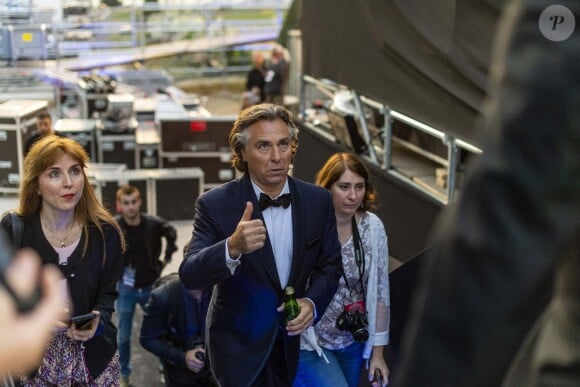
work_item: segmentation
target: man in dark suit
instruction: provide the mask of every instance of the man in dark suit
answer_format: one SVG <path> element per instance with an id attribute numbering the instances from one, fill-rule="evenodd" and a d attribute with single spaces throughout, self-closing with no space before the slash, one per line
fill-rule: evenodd
<path id="1" fill-rule="evenodd" d="M 498 35 L 500 55 L 492 68 L 492 74 L 496 76 L 485 127 L 487 138 L 483 153 L 466 183 L 455 212 L 440 230 L 444 232 L 426 263 L 425 273 L 412 323 L 408 329 L 403 365 L 395 386 L 559 386 L 580 386 L 580 212 L 580 34 L 577 21 L 574 32 L 574 16 L 580 17 L 580 1 L 562 0 L 554 7 L 553 2 L 541 0 L 514 1 L 507 10 Z"/>
<path id="2" fill-rule="evenodd" d="M 205 319 L 211 295 L 209 290 L 185 290 L 176 273 L 171 273 L 159 279 L 151 293 L 149 300 L 145 308 L 140 335 L 140 344 L 147 350 L 158 356 L 163 365 L 166 385 L 170 387 L 203 387 L 214 386 L 208 364 L 204 361 Z"/>
<path id="3" fill-rule="evenodd" d="M 207 319 L 206 346 L 213 372 L 221 386 L 290 386 L 296 373 L 299 354 L 299 337 L 324 311 L 336 290 L 341 270 L 340 246 L 336 229 L 336 222 L 330 193 L 326 190 L 290 177 L 287 174 L 298 145 L 297 131 L 286 108 L 271 104 L 259 104 L 242 111 L 234 124 L 229 137 L 234 166 L 243 173 L 242 177 L 207 192 L 197 199 L 193 236 L 188 253 L 179 270 L 181 280 L 188 289 L 201 289 L 215 285 Z M 293 286 L 301 310 L 299 316 L 285 324 L 282 303 L 285 286 Z"/>

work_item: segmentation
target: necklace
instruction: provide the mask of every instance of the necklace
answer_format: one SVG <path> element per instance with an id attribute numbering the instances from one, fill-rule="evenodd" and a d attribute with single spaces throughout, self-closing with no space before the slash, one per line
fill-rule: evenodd
<path id="1" fill-rule="evenodd" d="M 66 244 L 65 243 L 65 242 L 73 228 L 74 222 L 71 222 L 71 223 L 67 229 L 65 235 L 61 238 L 55 230 L 51 228 L 45 220 L 40 216 L 41 223 L 45 226 L 47 230 L 51 232 L 57 241 L 58 240 L 60 243 L 60 248 L 64 248 Z"/>

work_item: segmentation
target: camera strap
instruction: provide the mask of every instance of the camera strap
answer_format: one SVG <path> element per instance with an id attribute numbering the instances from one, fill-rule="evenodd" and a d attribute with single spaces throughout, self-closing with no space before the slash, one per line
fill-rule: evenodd
<path id="1" fill-rule="evenodd" d="M 352 232 L 355 261 L 358 269 L 359 279 L 355 285 L 360 284 L 363 297 L 363 301 L 366 299 L 366 295 L 363 281 L 363 277 L 365 270 L 365 258 L 364 251 L 362 243 L 358 229 L 355 217 L 353 214 L 352 221 Z M 343 269 L 342 274 L 349 292 L 353 293 L 352 291 Z"/>

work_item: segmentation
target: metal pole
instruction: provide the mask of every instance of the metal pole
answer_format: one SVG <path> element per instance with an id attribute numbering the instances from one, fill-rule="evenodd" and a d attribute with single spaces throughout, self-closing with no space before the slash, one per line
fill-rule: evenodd
<path id="1" fill-rule="evenodd" d="M 447 198 L 448 204 L 452 204 L 454 198 L 456 175 L 457 153 L 457 149 L 456 140 L 454 136 L 446 134 L 443 139 L 443 143 L 447 145 L 448 149 L 448 158 L 447 181 Z"/>
<path id="2" fill-rule="evenodd" d="M 303 120 L 306 118 L 306 111 L 305 113 L 306 107 L 306 82 L 304 78 L 305 77 L 300 77 L 300 102 L 299 100 L 300 106 L 300 115 Z"/>
<path id="3" fill-rule="evenodd" d="M 53 24 L 54 28 L 53 32 L 55 45 L 55 57 L 57 78 L 56 85 L 57 83 L 56 89 L 57 91 L 55 100 L 57 116 L 59 117 L 63 117 L 63 113 L 61 102 L 61 94 L 64 90 L 64 83 L 62 80 L 61 72 L 60 49 L 60 31 L 59 27 L 61 22 Z"/>
<path id="4" fill-rule="evenodd" d="M 384 150 L 383 169 L 388 170 L 391 168 L 392 162 L 392 128 L 391 109 L 384 105 L 381 112 L 384 118 L 383 131 L 383 144 Z"/>
<path id="5" fill-rule="evenodd" d="M 135 24 L 136 24 L 135 0 L 133 0 L 131 3 L 130 19 L 131 29 L 131 43 L 132 41 L 131 47 L 135 48 L 138 44 L 138 40 L 137 35 L 138 32 Z"/>
<path id="6" fill-rule="evenodd" d="M 143 61 L 142 62 L 143 67 L 146 67 L 146 55 L 147 41 L 148 31 L 149 25 L 144 8 L 141 5 L 140 20 L 140 42 Z M 159 7 L 158 3 L 155 4 Z"/>
<path id="7" fill-rule="evenodd" d="M 301 30 L 289 30 L 287 34 L 288 40 L 288 47 L 290 54 L 290 67 L 287 91 L 286 94 L 295 96 L 299 95 L 300 82 L 300 78 L 302 74 L 302 49 Z"/>
<path id="8" fill-rule="evenodd" d="M 359 115 L 359 120 L 363 133 L 364 139 L 368 147 L 369 155 L 370 158 L 373 163 L 378 164 L 378 161 L 367 124 L 365 116 L 363 107 L 357 92 L 353 90 L 351 90 L 356 109 Z"/>

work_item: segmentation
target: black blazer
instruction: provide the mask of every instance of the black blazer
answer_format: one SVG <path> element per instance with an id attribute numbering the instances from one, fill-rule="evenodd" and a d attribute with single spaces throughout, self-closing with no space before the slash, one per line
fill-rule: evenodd
<path id="1" fill-rule="evenodd" d="M 89 231 L 88 236 L 83 233 L 78 245 L 69 258 L 67 266 L 58 266 L 67 281 L 73 307 L 70 315 L 79 315 L 95 310 L 100 311 L 100 325 L 94 337 L 85 343 L 85 354 L 87 366 L 93 379 L 97 378 L 107 366 L 118 348 L 116 340 L 117 330 L 111 319 L 114 308 L 114 303 L 118 295 L 116 288 L 116 284 L 122 273 L 122 264 L 121 241 L 118 233 L 109 224 L 103 224 L 104 240 L 94 224 L 89 224 Z M 43 263 L 58 265 L 58 255 L 45 237 L 42 231 L 39 215 L 23 219 L 23 226 L 22 247 L 31 247 L 42 257 Z M 2 225 L 11 235 L 12 231 L 11 219 L 9 215 L 5 215 L 2 220 Z M 83 248 L 86 237 L 90 238 L 86 255 L 82 255 Z M 102 260 L 106 252 L 106 260 Z"/>
<path id="2" fill-rule="evenodd" d="M 225 242 L 235 229 L 244 211 L 246 202 L 251 201 L 254 206 L 253 219 L 263 219 L 249 176 L 244 176 L 205 193 L 197 199 L 192 241 L 185 258 L 180 267 L 180 278 L 187 288 L 207 288 L 215 284 L 207 320 L 206 345 L 214 373 L 221 386 L 248 386 L 255 380 L 268 357 L 281 324 L 281 314 L 275 310 L 282 302 L 283 290 L 280 283 L 269 238 L 263 248 L 241 257 L 241 263 L 232 276 L 225 263 Z M 289 187 L 292 195 L 293 247 L 293 257 L 288 284 L 294 286 L 297 298 L 308 297 L 315 303 L 318 318 L 322 315 L 336 290 L 341 270 L 341 248 L 338 238 L 335 215 L 331 197 L 327 190 L 289 177 Z M 289 376 L 293 379 L 297 368 L 299 352 L 299 336 L 285 336 L 286 361 Z"/>
<path id="3" fill-rule="evenodd" d="M 145 225 L 145 234 L 144 238 L 146 243 L 146 248 L 151 267 L 158 268 L 160 273 L 163 267 L 160 261 L 162 251 L 162 238 L 165 237 L 166 241 L 163 260 L 167 263 L 171 262 L 172 255 L 177 249 L 176 242 L 177 236 L 177 232 L 174 226 L 164 219 L 160 217 L 141 213 L 141 220 Z M 124 219 L 120 214 L 114 217 L 125 234 L 128 226 Z"/>
<path id="4" fill-rule="evenodd" d="M 139 272 L 137 276 L 139 283 L 134 284 L 138 287 L 150 286 L 160 275 L 163 269 L 164 265 L 170 262 L 173 254 L 177 249 L 176 243 L 177 235 L 176 229 L 167 221 L 163 218 L 141 213 L 141 221 L 144 225 L 144 239 L 147 256 L 142 259 L 148 259 L 150 271 L 146 272 Z M 115 217 L 125 236 L 128 228 L 127 223 L 121 215 Z M 163 262 L 160 261 L 162 250 L 162 239 L 164 236 L 166 241 L 164 252 Z M 124 266 L 128 266 L 127 257 L 127 250 L 124 257 Z M 138 266 L 138 270 L 142 270 L 147 266 Z M 132 246 L 127 246 L 128 251 Z"/>
<path id="5" fill-rule="evenodd" d="M 204 337 L 203 326 L 196 327 L 202 330 L 201 335 L 194 338 L 188 338 L 187 321 L 183 287 L 176 272 L 168 281 L 153 290 L 146 306 L 140 334 L 140 342 L 143 347 L 160 358 L 164 364 L 166 371 L 166 376 L 172 384 L 187 385 L 205 380 L 209 377 L 209 369 L 207 372 L 195 373 L 185 367 L 185 352 L 199 345 L 204 345 Z M 208 307 L 211 292 L 207 291 L 202 295 L 200 315 L 196 315 L 194 310 L 194 318 L 204 322 Z"/>

